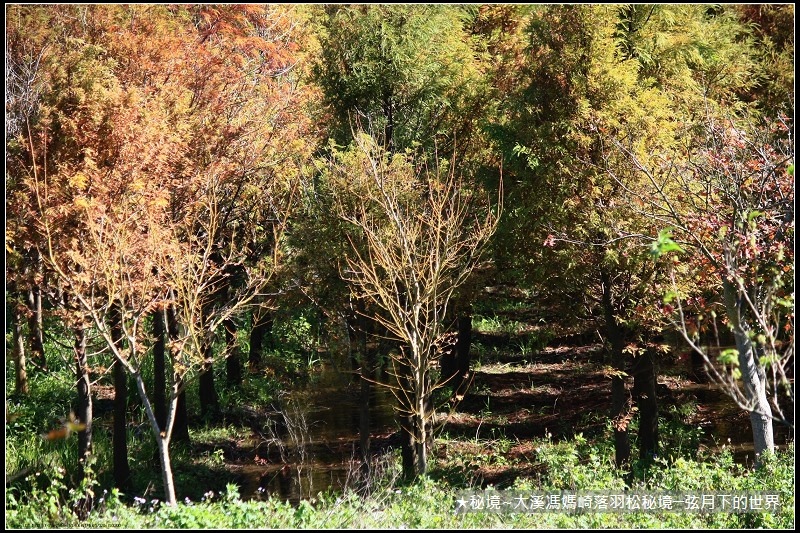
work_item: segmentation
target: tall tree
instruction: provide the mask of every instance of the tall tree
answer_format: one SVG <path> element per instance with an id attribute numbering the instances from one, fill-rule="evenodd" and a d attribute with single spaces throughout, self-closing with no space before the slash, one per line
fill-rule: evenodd
<path id="1" fill-rule="evenodd" d="M 331 162 L 331 178 L 340 181 L 350 180 L 359 200 L 355 204 L 344 200 L 338 205 L 340 216 L 365 238 L 364 246 L 353 241 L 352 251 L 347 257 L 347 268 L 342 274 L 380 311 L 372 317 L 402 343 L 400 355 L 393 358 L 399 385 L 395 389 L 404 437 L 403 471 L 408 478 L 426 473 L 432 438 L 432 393 L 437 385 L 432 374 L 437 357 L 435 342 L 443 331 L 443 321 L 454 290 L 465 281 L 476 264 L 482 249 L 494 230 L 499 214 L 487 209 L 482 218 L 478 212 L 479 192 L 470 190 L 456 178 L 455 165 L 442 161 L 439 167 L 429 169 L 399 155 L 392 156 L 367 135 L 357 136 L 355 146 Z"/>
<path id="2" fill-rule="evenodd" d="M 692 285 L 676 285 L 666 299 L 665 314 L 676 313 L 676 325 L 690 346 L 705 359 L 712 376 L 741 407 L 749 412 L 757 461 L 774 449 L 773 418 L 793 425 L 785 410 L 794 404 L 793 392 L 788 380 L 793 364 L 794 317 L 793 276 L 794 196 L 792 126 L 784 122 L 759 127 L 743 120 L 719 119 L 709 116 L 694 133 L 685 132 L 686 146 L 678 152 L 664 151 L 659 159 L 647 164 L 620 145 L 651 186 L 641 194 L 654 211 L 654 220 L 671 228 L 663 228 L 693 252 L 673 279 L 699 279 L 702 286 L 714 288 L 714 296 L 710 301 Z M 725 324 L 732 334 L 737 347 L 721 352 L 719 359 L 727 369 L 717 370 L 707 351 L 700 346 L 698 335 L 702 329 L 717 328 L 715 304 L 724 309 Z M 695 318 L 687 318 L 686 307 L 693 308 Z"/>
<path id="3" fill-rule="evenodd" d="M 178 399 L 183 388 L 203 365 L 202 348 L 223 322 L 248 305 L 277 268 L 282 234 L 304 151 L 303 119 L 290 128 L 283 128 L 289 117 L 301 118 L 303 97 L 294 75 L 293 10 L 285 7 L 203 6 L 192 8 L 157 6 L 18 7 L 30 16 L 34 36 L 59 28 L 51 37 L 46 76 L 41 81 L 43 103 L 36 121 L 29 121 L 16 141 L 18 147 L 13 169 L 31 193 L 31 219 L 44 260 L 65 286 L 71 300 L 92 323 L 122 367 L 133 378 L 158 444 L 167 503 L 176 501 L 168 449 Z M 140 370 L 152 338 L 141 329 L 146 315 L 171 307 L 182 330 L 170 343 L 169 402 L 164 429 L 156 418 Z M 270 211 L 271 248 L 257 255 L 231 236 L 256 230 L 241 227 L 243 218 L 232 216 L 232 190 L 260 190 L 261 212 Z M 109 309 L 118 303 L 125 349 L 112 336 L 108 326 Z M 228 301 L 219 305 L 216 296 L 227 286 L 231 270 L 243 272 Z M 289 142 L 295 142 L 297 158 L 287 158 L 282 151 Z"/>

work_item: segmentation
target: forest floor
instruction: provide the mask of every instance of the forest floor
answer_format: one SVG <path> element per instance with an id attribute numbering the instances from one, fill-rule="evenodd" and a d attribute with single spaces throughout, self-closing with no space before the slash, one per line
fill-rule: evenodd
<path id="1" fill-rule="evenodd" d="M 505 486 L 519 478 L 537 475 L 536 447 L 542 439 L 567 440 L 581 435 L 591 441 L 610 437 L 608 415 L 611 403 L 611 382 L 608 364 L 603 361 L 603 346 L 598 343 L 569 344 L 557 341 L 532 354 L 507 354 L 498 361 L 481 365 L 474 373 L 472 385 L 455 411 L 447 417 L 444 431 L 448 438 L 437 450 L 437 461 L 445 465 L 453 456 L 478 453 L 494 440 L 503 443 L 504 460 L 474 464 L 473 479 L 481 485 Z M 675 358 L 664 359 L 657 367 L 658 408 L 663 432 L 675 438 L 676 426 L 681 425 L 685 446 L 694 446 L 699 450 L 715 448 L 722 444 L 728 444 L 741 461 L 747 461 L 749 419 L 746 412 L 739 409 L 717 388 L 698 379 Z M 487 335 L 478 334 L 478 342 L 487 342 Z M 631 439 L 635 438 L 635 423 L 631 428 Z M 493 338 L 488 344 L 498 344 Z"/>

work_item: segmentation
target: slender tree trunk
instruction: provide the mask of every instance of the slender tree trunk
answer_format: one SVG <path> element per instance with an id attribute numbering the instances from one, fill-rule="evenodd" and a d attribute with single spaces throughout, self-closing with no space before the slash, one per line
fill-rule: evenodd
<path id="1" fill-rule="evenodd" d="M 211 340 L 206 340 L 201 347 L 202 356 L 204 360 L 199 378 L 199 394 L 201 415 L 203 418 L 214 417 L 219 411 L 219 403 L 218 396 L 216 392 L 213 368 L 213 346 Z"/>
<path id="2" fill-rule="evenodd" d="M 153 334 L 155 338 L 153 346 L 153 365 L 154 371 L 153 394 L 154 413 L 160 428 L 164 430 L 166 423 L 167 414 L 166 395 L 166 364 L 165 329 L 164 310 L 156 310 L 153 314 Z"/>
<path id="3" fill-rule="evenodd" d="M 185 390 L 183 390 L 177 395 L 175 417 L 172 434 L 172 438 L 176 441 L 188 444 L 190 441 L 190 437 L 188 429 L 188 415 L 185 394 Z M 166 315 L 167 319 L 167 332 L 170 342 L 178 340 L 179 331 L 175 307 L 171 305 L 167 309 Z M 178 382 L 176 386 L 180 389 L 182 383 Z M 174 360 L 175 358 L 172 354 L 170 359 Z"/>
<path id="4" fill-rule="evenodd" d="M 175 413 L 168 413 L 167 418 L 166 427 L 162 429 L 156 419 L 152 405 L 147 395 L 144 381 L 140 373 L 134 373 L 134 380 L 147 417 L 154 435 L 157 446 L 157 452 L 160 463 L 165 494 L 164 495 L 164 500 L 167 505 L 175 505 L 177 501 L 173 474 L 171 467 L 171 460 L 169 452 L 169 445 L 172 433 L 170 426 L 174 421 L 173 417 Z M 171 395 L 171 407 L 175 405 L 174 400 L 174 396 Z"/>
<path id="5" fill-rule="evenodd" d="M 38 284 L 34 284 L 28 292 L 28 305 L 31 311 L 28 321 L 28 339 L 31 350 L 31 361 L 42 370 L 46 370 L 47 366 L 43 342 L 43 324 L 42 305 L 41 288 Z"/>
<path id="6" fill-rule="evenodd" d="M 630 463 L 630 445 L 627 427 L 629 422 L 628 404 L 624 378 L 622 374 L 625 370 L 624 345 L 623 331 L 615 319 L 614 312 L 611 278 L 606 270 L 601 270 L 602 292 L 602 299 L 607 335 L 611 346 L 612 366 L 616 372 L 611 381 L 612 397 L 611 416 L 614 426 L 615 463 L 618 468 L 623 468 Z"/>
<path id="7" fill-rule="evenodd" d="M 112 446 L 113 452 L 114 481 L 117 488 L 124 492 L 128 490 L 130 482 L 130 469 L 128 461 L 127 436 L 127 402 L 128 398 L 127 381 L 127 374 L 125 368 L 117 361 L 113 366 L 113 374 L 115 395 L 114 397 Z M 110 329 L 112 340 L 122 353 L 122 318 L 116 305 L 110 314 Z"/>
<path id="8" fill-rule="evenodd" d="M 224 322 L 227 349 L 226 368 L 226 380 L 228 387 L 232 388 L 240 386 L 242 382 L 242 376 L 240 354 L 236 339 L 237 328 L 234 320 L 229 319 Z"/>
<path id="9" fill-rule="evenodd" d="M 749 335 L 751 328 L 743 316 L 743 309 L 746 304 L 738 293 L 737 287 L 728 281 L 723 281 L 723 288 L 725 299 L 726 313 L 732 327 L 737 348 L 739 364 L 746 396 L 748 403 L 751 407 L 750 418 L 757 466 L 761 463 L 761 459 L 765 453 L 774 451 L 775 447 L 772 423 L 772 411 L 768 399 L 766 389 L 766 378 L 763 367 L 756 361 L 756 350 Z"/>
<path id="10" fill-rule="evenodd" d="M 412 480 L 416 477 L 415 464 L 415 451 L 414 444 L 415 440 L 413 416 L 406 413 L 400 413 L 399 423 L 401 430 L 401 449 L 402 471 L 403 479 L 408 481 Z"/>
<path id="11" fill-rule="evenodd" d="M 411 386 L 410 370 L 407 366 L 403 366 L 397 369 L 397 373 L 398 385 L 402 392 L 396 396 L 400 404 L 397 413 L 401 436 L 401 447 L 402 475 L 405 480 L 413 480 L 416 476 L 415 463 L 416 465 L 415 450 L 415 427 L 413 415 L 413 402 L 405 402 L 404 399 L 413 397 Z"/>
<path id="12" fill-rule="evenodd" d="M 398 376 L 399 386 L 406 391 L 401 397 L 409 399 L 408 405 L 400 404 L 400 423 L 402 435 L 402 463 L 403 477 L 409 481 L 427 473 L 428 456 L 433 442 L 429 420 L 431 404 L 430 391 L 430 378 L 427 371 L 420 364 L 420 357 L 417 353 L 413 357 L 415 369 L 409 368 Z"/>
<path id="13" fill-rule="evenodd" d="M 458 373 L 458 385 L 454 390 L 462 393 L 465 386 L 468 382 L 469 377 L 471 357 L 470 351 L 472 331 L 472 318 L 471 313 L 467 312 L 459 316 L 457 324 L 458 326 L 458 336 L 455 349 L 456 357 L 456 369 Z"/>
<path id="14" fill-rule="evenodd" d="M 272 328 L 273 319 L 272 312 L 268 310 L 264 310 L 260 311 L 254 310 L 252 314 L 252 325 L 250 337 L 250 347 L 248 361 L 248 365 L 251 371 L 262 368 L 262 355 L 265 336 Z"/>
<path id="15" fill-rule="evenodd" d="M 25 346 L 22 328 L 23 314 L 19 305 L 14 304 L 13 321 L 13 356 L 15 364 L 15 394 L 20 395 L 27 395 L 29 391 L 26 367 L 26 363 Z"/>
<path id="16" fill-rule="evenodd" d="M 78 432 L 78 479 L 79 483 L 88 477 L 87 463 L 92 453 L 92 425 L 93 419 L 89 369 L 88 365 L 86 347 L 86 331 L 82 328 L 75 328 L 74 333 L 74 350 L 76 367 L 77 387 L 77 411 L 76 415 L 80 423 L 85 425 L 84 429 Z M 79 502 L 77 510 L 80 518 L 85 520 L 93 506 L 93 499 L 91 493 L 87 493 Z"/>
<path id="17" fill-rule="evenodd" d="M 658 412 L 656 390 L 655 352 L 649 347 L 644 354 L 637 356 L 633 371 L 634 376 L 633 393 L 639 412 L 639 459 L 646 463 L 651 463 L 658 450 Z"/>
<path id="18" fill-rule="evenodd" d="M 165 494 L 165 500 L 168 505 L 175 505 L 177 501 L 173 473 L 171 467 L 171 460 L 169 452 L 169 442 L 166 438 L 159 436 L 157 439 L 157 450 L 161 467 Z"/>

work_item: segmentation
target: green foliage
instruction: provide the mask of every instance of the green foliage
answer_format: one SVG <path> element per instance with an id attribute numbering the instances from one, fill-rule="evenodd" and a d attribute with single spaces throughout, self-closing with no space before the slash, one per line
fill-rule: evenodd
<path id="1" fill-rule="evenodd" d="M 398 150 L 413 149 L 421 145 L 432 150 L 437 140 L 441 141 L 457 134 L 464 143 L 464 126 L 470 124 L 460 113 L 466 106 L 476 104 L 474 93 L 479 92 L 480 80 L 475 70 L 473 55 L 463 35 L 460 9 L 453 6 L 428 5 L 424 6 L 373 5 L 369 6 L 328 6 L 322 20 L 321 55 L 314 71 L 316 81 L 320 84 L 327 102 L 336 115 L 336 123 L 330 126 L 339 144 L 348 144 L 355 120 L 361 120 L 364 128 L 387 144 L 392 143 Z"/>
<path id="2" fill-rule="evenodd" d="M 672 228 L 667 228 L 659 231 L 657 239 L 652 243 L 649 251 L 651 256 L 655 259 L 657 259 L 663 255 L 672 252 L 683 252 L 684 250 L 676 243 L 672 239 Z"/>
<path id="3" fill-rule="evenodd" d="M 733 462 L 728 451 L 701 461 L 682 458 L 670 463 L 659 459 L 648 471 L 647 480 L 635 488 L 653 491 L 719 490 L 724 491 L 774 491 L 779 493 L 782 509 L 779 513 L 715 514 L 671 513 L 569 514 L 564 513 L 516 514 L 472 513 L 457 515 L 453 513 L 455 492 L 464 485 L 451 485 L 446 477 L 422 477 L 412 484 L 386 486 L 376 479 L 370 494 L 328 492 L 294 506 L 278 499 L 242 502 L 234 485 L 223 486 L 218 495 L 210 491 L 197 499 L 187 498 L 171 508 L 154 499 L 137 498 L 132 504 L 124 503 L 116 491 L 99 493 L 97 507 L 83 527 L 140 529 L 207 528 L 225 529 L 238 528 L 322 529 L 333 528 L 367 529 L 398 528 L 590 528 L 603 527 L 626 528 L 791 528 L 794 523 L 794 448 L 766 457 L 761 469 L 752 472 Z M 621 490 L 625 487 L 624 472 L 615 471 L 611 463 L 609 446 L 592 445 L 580 436 L 571 441 L 554 442 L 547 438 L 538 443 L 536 458 L 544 472 L 539 478 L 521 478 L 510 488 L 523 491 L 576 490 Z M 79 523 L 67 506 L 74 496 L 64 492 L 64 487 L 56 474 L 48 489 L 37 489 L 34 500 L 21 503 L 16 493 L 7 490 L 7 528 L 75 527 Z M 510 445 L 501 440 L 485 441 L 499 452 Z"/>
<path id="4" fill-rule="evenodd" d="M 541 486 L 546 489 L 563 490 L 611 490 L 624 488 L 624 481 L 613 465 L 613 450 L 608 446 L 591 446 L 581 433 L 570 441 L 553 442 L 549 437 L 541 442 L 536 449 L 538 459 L 546 471 L 541 480 Z"/>

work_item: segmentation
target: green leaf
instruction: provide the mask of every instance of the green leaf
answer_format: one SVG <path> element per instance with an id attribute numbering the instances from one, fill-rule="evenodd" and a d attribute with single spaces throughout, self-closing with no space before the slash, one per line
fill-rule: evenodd
<path id="1" fill-rule="evenodd" d="M 671 302 L 679 297 L 679 295 L 677 291 L 669 291 L 664 295 L 663 299 L 663 303 L 666 304 L 670 304 Z"/>
<path id="2" fill-rule="evenodd" d="M 721 364 L 729 364 L 734 366 L 738 366 L 738 351 L 734 348 L 722 350 L 719 356 L 718 355 L 718 359 Z"/>
<path id="3" fill-rule="evenodd" d="M 748 222 L 750 222 L 754 219 L 764 214 L 762 211 L 756 210 L 752 210 L 748 212 L 747 217 Z"/>
<path id="4" fill-rule="evenodd" d="M 650 245 L 650 254 L 654 259 L 658 259 L 660 256 L 670 252 L 683 252 L 684 250 L 676 243 L 672 239 L 672 231 L 671 227 L 666 229 L 660 230 L 657 239 Z"/>

